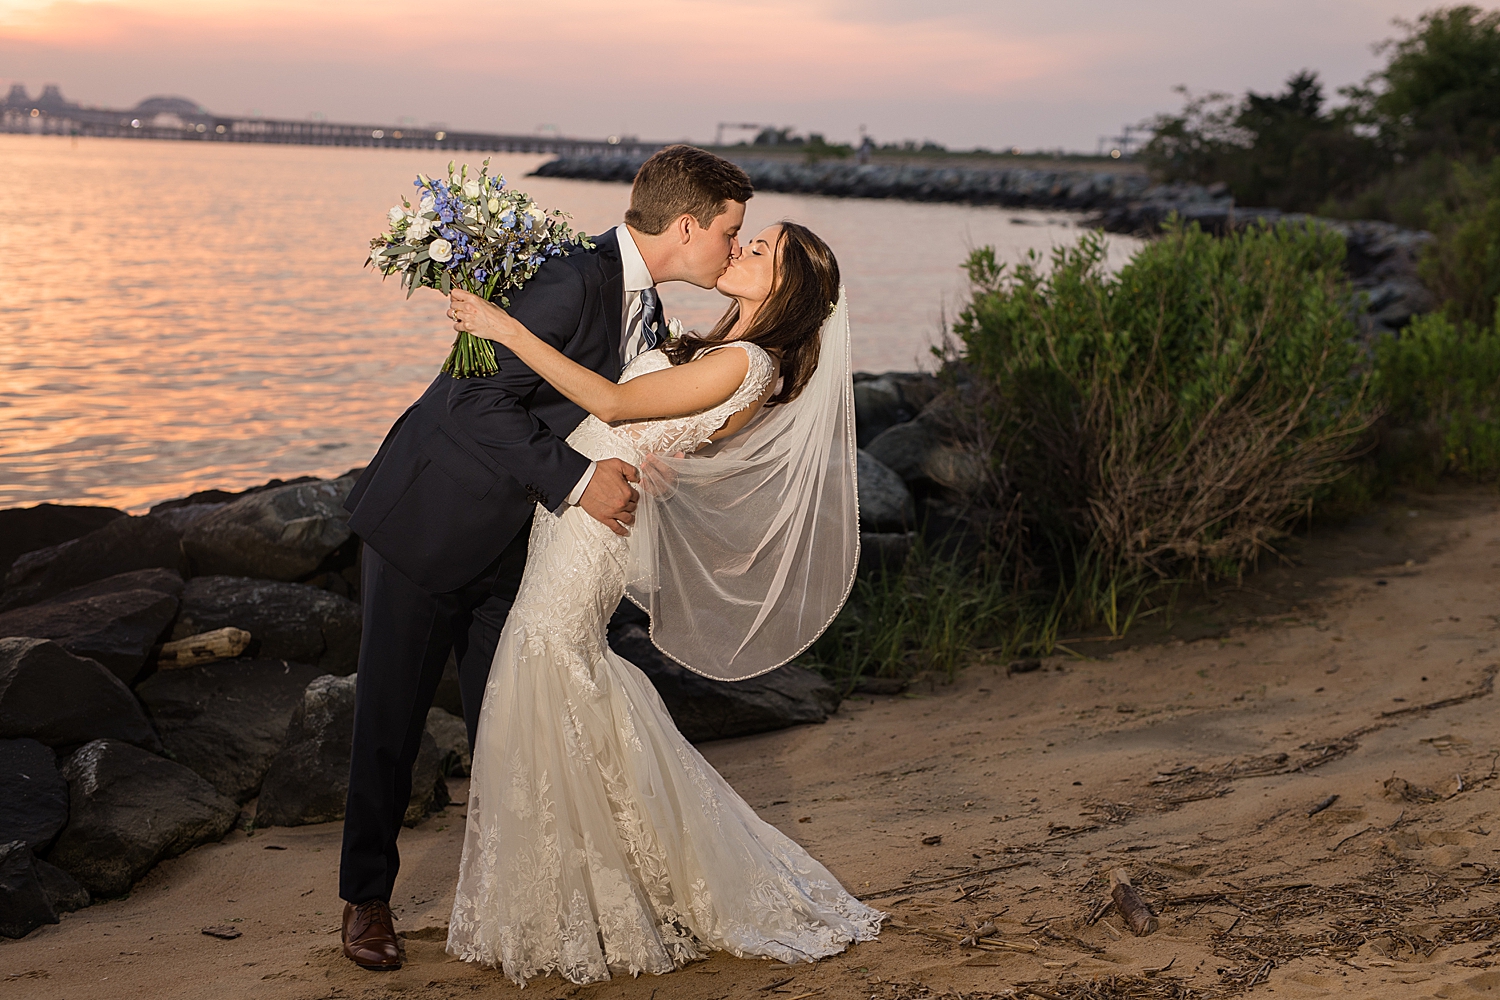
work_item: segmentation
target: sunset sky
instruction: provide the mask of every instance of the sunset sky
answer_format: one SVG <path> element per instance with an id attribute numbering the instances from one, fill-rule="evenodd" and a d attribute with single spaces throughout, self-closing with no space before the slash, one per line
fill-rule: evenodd
<path id="1" fill-rule="evenodd" d="M 527 133 L 552 125 L 566 135 L 634 134 L 646 139 L 712 139 L 718 121 L 776 123 L 849 141 L 863 124 L 881 142 L 930 139 L 954 147 L 1095 149 L 1098 137 L 1180 103 L 1174 84 L 1199 90 L 1275 90 L 1295 70 L 1316 68 L 1331 88 L 1360 80 L 1379 63 L 1371 44 L 1395 33 L 1392 17 L 1412 18 L 1434 4 L 1396 0 L 638 0 L 554 0 L 400 3 L 389 0 L 0 0 L 0 83 L 23 82 L 35 95 L 44 83 L 59 83 L 67 97 L 87 104 L 126 107 L 151 94 L 187 95 L 212 111 L 301 118 L 316 112 L 336 121 L 442 123 L 452 127 Z"/>

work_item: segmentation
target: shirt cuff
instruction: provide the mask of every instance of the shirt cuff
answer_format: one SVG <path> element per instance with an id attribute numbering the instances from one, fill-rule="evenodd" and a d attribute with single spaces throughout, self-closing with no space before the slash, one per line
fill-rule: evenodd
<path id="1" fill-rule="evenodd" d="M 594 474 L 597 463 L 591 461 L 586 470 L 573 489 L 565 499 L 565 504 L 576 506 L 581 499 Z"/>

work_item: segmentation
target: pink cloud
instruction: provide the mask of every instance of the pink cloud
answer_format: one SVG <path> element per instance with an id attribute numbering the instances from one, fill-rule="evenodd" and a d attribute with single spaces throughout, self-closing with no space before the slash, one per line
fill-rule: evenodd
<path id="1" fill-rule="evenodd" d="M 1420 13 L 1424 0 L 1253 0 L 1227 6 L 1175 0 L 1128 4 L 1113 0 L 923 0 L 528 0 L 438 8 L 439 17 L 391 0 L 299 2 L 236 0 L 0 0 L 0 66 L 32 86 L 58 81 L 67 94 L 92 103 L 127 105 L 151 93 L 180 92 L 216 110 L 302 117 L 313 109 L 344 120 L 391 121 L 401 115 L 463 127 L 527 130 L 547 121 L 579 136 L 624 131 L 655 138 L 708 137 L 718 119 L 776 122 L 850 139 L 862 123 L 883 139 L 930 137 L 956 144 L 1092 146 L 1095 135 L 1176 104 L 1170 87 L 1185 82 L 1199 89 L 1271 89 L 1304 65 L 1322 69 L 1332 86 L 1357 80 L 1376 64 L 1368 45 L 1390 34 L 1390 17 Z"/>
<path id="2" fill-rule="evenodd" d="M 242 3 L 98 3 L 58 0 L 0 18 L 0 40 L 73 50 L 182 52 L 184 46 L 240 56 L 258 53 L 269 59 L 362 65 L 391 58 L 391 86 L 400 86 L 403 74 L 433 74 L 448 66 L 456 82 L 469 75 L 542 78 L 571 74 L 582 64 L 605 66 L 619 83 L 658 88 L 666 101 L 685 80 L 696 90 L 748 91 L 767 96 L 796 97 L 815 85 L 823 95 L 879 96 L 918 89 L 928 93 L 981 94 L 1055 71 L 1085 57 L 1081 51 L 976 32 L 948 17 L 909 24 L 841 19 L 811 3 L 755 0 L 662 0 L 628 5 L 602 0 L 559 0 L 548 4 L 512 4 L 493 15 L 456 26 L 452 18 L 414 18 L 407 5 L 338 1 L 298 7 Z"/>

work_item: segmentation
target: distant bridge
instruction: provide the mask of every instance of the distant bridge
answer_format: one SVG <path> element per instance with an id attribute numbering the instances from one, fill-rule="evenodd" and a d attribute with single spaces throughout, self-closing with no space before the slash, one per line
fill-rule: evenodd
<path id="1" fill-rule="evenodd" d="M 447 150 L 474 152 L 647 156 L 665 145 L 616 136 L 600 139 L 572 139 L 552 136 L 514 135 L 404 126 L 356 125 L 321 121 L 214 115 L 183 98 L 149 98 L 133 109 L 124 111 L 86 108 L 64 101 L 55 85 L 47 87 L 40 98 L 31 99 L 21 85 L 14 85 L 7 99 L 0 103 L 0 132 L 8 133 L 213 142 L 245 142 L 306 145 Z"/>

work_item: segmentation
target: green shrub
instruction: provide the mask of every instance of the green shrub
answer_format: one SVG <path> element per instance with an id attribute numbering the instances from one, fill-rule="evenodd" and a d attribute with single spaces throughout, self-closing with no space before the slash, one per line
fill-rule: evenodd
<path id="1" fill-rule="evenodd" d="M 1129 575 L 1236 576 L 1343 474 L 1374 414 L 1348 308 L 1353 296 L 1342 271 L 1343 243 L 1339 235 L 1315 226 L 1259 228 L 1221 238 L 1173 222 L 1161 238 L 1142 249 L 1116 276 L 1106 273 L 1102 237 L 1093 234 L 1054 252 L 1050 270 L 1034 254 L 1012 270 L 996 262 L 992 248 L 976 250 L 967 263 L 975 295 L 954 326 L 972 382 L 952 427 L 997 466 L 998 503 L 1020 505 L 1029 557 L 1036 565 L 1058 564 L 1063 578 L 1079 576 L 1079 553 Z"/>
<path id="2" fill-rule="evenodd" d="M 1141 618 L 1169 608 L 1179 579 L 1237 575 L 1297 518 L 1339 485 L 1377 412 L 1353 326 L 1341 237 L 1317 226 L 1260 228 L 1221 239 L 1174 223 L 1115 275 L 1106 272 L 1102 236 L 1093 233 L 1055 251 L 1049 264 L 1034 253 L 1013 268 L 999 263 L 992 247 L 975 250 L 966 265 L 975 293 L 953 328 L 961 343 L 949 345 L 950 388 L 937 404 L 952 445 L 966 447 L 983 474 L 969 476 L 962 538 L 939 547 L 919 544 L 904 564 L 860 579 L 846 609 L 808 653 L 808 661 L 848 691 L 863 677 L 909 678 L 922 672 L 948 678 L 980 652 L 1000 658 L 1053 651 L 1064 634 L 1125 633 Z"/>
<path id="3" fill-rule="evenodd" d="M 1333 196 L 1318 206 L 1315 214 L 1325 217 L 1352 220 L 1382 220 L 1410 229 L 1418 230 L 1427 228 L 1431 203 L 1452 187 L 1453 162 L 1440 154 L 1433 153 L 1384 172 L 1354 195 L 1343 197 Z"/>
<path id="4" fill-rule="evenodd" d="M 1429 483 L 1446 474 L 1486 481 L 1500 474 L 1500 158 L 1483 171 L 1454 162 L 1446 194 L 1429 207 L 1428 220 L 1433 236 L 1419 263 L 1421 276 L 1441 301 L 1441 312 L 1418 317 L 1397 335 L 1383 339 L 1374 346 L 1379 394 L 1386 410 L 1377 465 L 1379 480 Z"/>
<path id="5" fill-rule="evenodd" d="M 1384 338 L 1376 346 L 1379 391 L 1388 409 L 1380 462 L 1392 478 L 1427 481 L 1447 473 L 1475 479 L 1493 479 L 1500 470 L 1500 305 L 1489 325 L 1483 327 L 1467 322 L 1455 323 L 1439 312 L 1417 318 L 1396 336 Z"/>
<path id="6" fill-rule="evenodd" d="M 1423 279 L 1443 303 L 1444 313 L 1456 323 L 1481 327 L 1491 323 L 1500 304 L 1500 157 L 1495 158 L 1485 170 L 1472 169 L 1459 162 L 1453 165 L 1452 185 L 1448 196 L 1435 202 L 1429 211 L 1428 225 L 1435 237 L 1425 250 L 1419 267 Z"/>
<path id="7" fill-rule="evenodd" d="M 965 560 L 920 543 L 903 563 L 860 578 L 844 610 L 808 653 L 813 664 L 847 692 L 862 677 L 907 679 L 927 671 L 950 681 L 977 651 L 987 648 L 1007 656 L 1032 647 L 1044 630 L 1027 594 L 1016 590 L 1001 560 Z"/>
<path id="8" fill-rule="evenodd" d="M 963 666 L 981 654 L 1003 663 L 1022 655 L 1048 655 L 1059 647 L 1060 630 L 1107 630 L 1110 635 L 1123 635 L 1142 619 L 1167 609 L 1176 591 L 1150 573 L 1124 574 L 1091 553 L 1080 553 L 1075 561 L 1077 570 L 1052 590 L 1029 588 L 1018 577 L 1016 560 L 985 551 L 976 554 L 959 546 L 931 546 L 918 539 L 908 559 L 859 578 L 847 606 L 807 653 L 805 661 L 848 693 L 863 678 L 911 679 L 923 674 L 951 682 Z"/>

